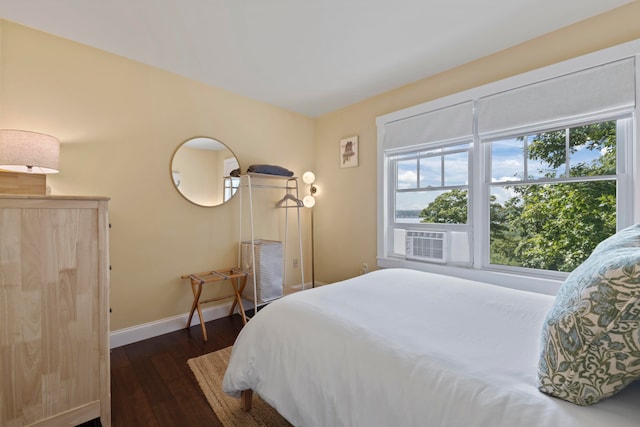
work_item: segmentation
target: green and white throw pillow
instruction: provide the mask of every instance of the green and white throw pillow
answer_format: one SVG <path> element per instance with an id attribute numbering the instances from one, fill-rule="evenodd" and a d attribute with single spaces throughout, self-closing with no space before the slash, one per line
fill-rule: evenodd
<path id="1" fill-rule="evenodd" d="M 543 392 L 579 405 L 590 405 L 614 394 L 632 382 L 640 378 L 640 225 L 635 225 L 619 232 L 599 244 L 589 258 L 569 275 L 561 287 L 543 326 L 541 341 L 541 353 L 538 370 L 538 388 Z"/>

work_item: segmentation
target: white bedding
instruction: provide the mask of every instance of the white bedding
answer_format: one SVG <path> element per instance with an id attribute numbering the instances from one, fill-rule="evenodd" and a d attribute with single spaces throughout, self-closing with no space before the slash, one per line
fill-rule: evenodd
<path id="1" fill-rule="evenodd" d="M 503 427 L 578 426 L 640 427 L 640 383 L 636 382 L 616 396 L 590 407 L 580 407 L 546 395 L 537 390 L 536 379 L 541 326 L 554 297 L 503 288 L 451 277 L 403 269 L 378 270 L 343 282 L 293 294 L 272 303 L 259 312 L 242 330 L 235 343 L 223 385 L 225 392 L 238 397 L 241 390 L 252 389 L 296 426 L 394 426 L 480 426 Z"/>

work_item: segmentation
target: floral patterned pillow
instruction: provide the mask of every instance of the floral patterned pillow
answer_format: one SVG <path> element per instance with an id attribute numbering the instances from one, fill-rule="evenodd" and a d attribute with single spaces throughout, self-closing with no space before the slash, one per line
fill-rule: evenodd
<path id="1" fill-rule="evenodd" d="M 541 353 L 538 370 L 538 387 L 540 391 L 580 405 L 590 405 L 614 394 L 632 382 L 640 378 L 640 224 L 622 230 L 599 244 L 589 258 L 569 275 L 561 287 L 543 326 L 541 341 Z"/>

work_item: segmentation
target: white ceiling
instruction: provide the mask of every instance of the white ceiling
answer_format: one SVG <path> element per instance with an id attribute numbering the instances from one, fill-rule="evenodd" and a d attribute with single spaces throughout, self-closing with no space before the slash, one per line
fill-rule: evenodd
<path id="1" fill-rule="evenodd" d="M 0 17 L 151 65 L 240 94 L 313 117 L 323 114 L 501 50 L 630 2 L 626 0 L 0 0 Z"/>

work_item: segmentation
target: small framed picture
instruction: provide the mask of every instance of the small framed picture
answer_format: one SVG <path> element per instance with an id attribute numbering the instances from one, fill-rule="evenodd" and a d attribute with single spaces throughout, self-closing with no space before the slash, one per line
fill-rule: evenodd
<path id="1" fill-rule="evenodd" d="M 358 136 L 353 136 L 340 140 L 340 167 L 343 168 L 358 166 Z"/>

